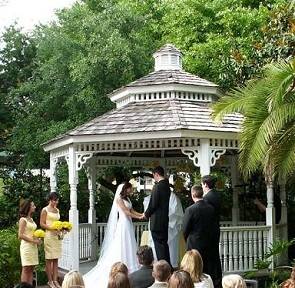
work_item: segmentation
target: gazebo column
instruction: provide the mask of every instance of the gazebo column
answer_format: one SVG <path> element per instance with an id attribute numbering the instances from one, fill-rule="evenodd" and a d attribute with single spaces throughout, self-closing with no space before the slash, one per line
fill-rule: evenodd
<path id="1" fill-rule="evenodd" d="M 88 179 L 89 201 L 88 217 L 88 221 L 91 225 L 91 243 L 95 243 L 91 246 L 91 258 L 93 261 L 96 257 L 96 254 L 98 250 L 98 244 L 96 240 L 95 242 L 95 236 L 97 233 L 96 220 L 96 216 L 95 203 L 94 198 L 96 190 L 96 173 L 95 158 L 91 158 L 91 159 L 92 160 L 88 161 L 88 165 L 85 167 L 85 171 Z"/>
<path id="2" fill-rule="evenodd" d="M 196 167 L 200 167 L 200 172 L 201 176 L 209 175 L 211 170 L 210 167 L 213 167 L 216 163 L 216 162 L 226 151 L 226 149 L 214 147 L 213 149 L 210 145 L 210 140 L 205 138 L 204 139 L 200 139 L 200 146 L 198 147 L 190 147 L 184 148 L 182 149 L 182 153 L 188 156 L 189 159 L 193 161 L 193 162 Z"/>
<path id="3" fill-rule="evenodd" d="M 78 173 L 76 155 L 74 146 L 70 144 L 69 151 L 69 157 L 68 161 L 69 171 L 70 198 L 70 203 L 69 220 L 73 225 L 72 231 L 69 234 L 69 251 L 72 260 L 70 266 L 71 264 L 71 269 L 79 270 L 79 213 L 77 207 L 77 195 Z"/>
<path id="4" fill-rule="evenodd" d="M 288 240 L 288 236 L 287 223 L 288 222 L 287 215 L 286 195 L 286 183 L 285 179 L 281 179 L 279 183 L 280 187 L 280 191 L 281 207 L 281 217 L 280 224 L 284 225 L 283 228 L 283 235 L 282 235 L 284 240 Z"/>
<path id="5" fill-rule="evenodd" d="M 57 182 L 56 171 L 58 159 L 53 157 L 52 153 L 51 155 L 50 153 L 50 191 L 52 192 L 56 192 L 57 190 Z"/>
<path id="6" fill-rule="evenodd" d="M 232 194 L 233 205 L 232 210 L 232 224 L 233 226 L 237 226 L 239 222 L 240 218 L 239 203 L 238 191 L 237 191 L 236 187 L 238 180 L 238 170 L 237 159 L 237 155 L 232 155 L 231 158 L 231 174 Z"/>
<path id="7" fill-rule="evenodd" d="M 273 179 L 273 177 L 269 175 L 266 175 L 265 179 L 266 181 L 267 195 L 267 199 L 266 218 L 266 225 L 271 227 L 270 228 L 270 229 L 268 237 L 268 247 L 271 247 L 275 240 L 275 217 L 274 198 Z M 274 259 L 272 256 L 271 262 L 272 260 L 271 266 L 273 269 L 274 265 Z"/>
<path id="8" fill-rule="evenodd" d="M 210 160 L 211 153 L 209 139 L 200 139 L 200 159 L 199 163 L 200 171 L 201 176 L 209 175 L 210 173 Z"/>

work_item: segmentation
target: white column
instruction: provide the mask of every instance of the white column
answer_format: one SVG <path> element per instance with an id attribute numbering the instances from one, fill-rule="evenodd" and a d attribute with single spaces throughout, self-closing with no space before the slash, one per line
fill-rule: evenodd
<path id="1" fill-rule="evenodd" d="M 76 160 L 75 149 L 73 145 L 69 145 L 69 161 L 68 165 L 69 169 L 69 174 L 70 196 L 70 202 L 69 221 L 73 224 L 73 228 L 70 234 L 69 232 L 70 244 L 70 253 L 72 261 L 71 262 L 71 269 L 79 270 L 79 213 L 77 209 L 77 192 L 78 176 L 78 172 L 76 166 Z"/>
<path id="2" fill-rule="evenodd" d="M 50 154 L 50 191 L 52 192 L 56 192 L 57 190 L 57 184 L 56 169 L 58 160 L 57 158 L 53 158 L 52 154 Z"/>
<path id="3" fill-rule="evenodd" d="M 232 193 L 233 202 L 232 213 L 232 224 L 233 226 L 237 226 L 239 222 L 239 201 L 237 188 L 235 186 L 237 185 L 238 181 L 238 172 L 237 155 L 231 155 L 231 173 Z"/>
<path id="4" fill-rule="evenodd" d="M 93 158 L 88 161 L 88 166 L 85 168 L 88 180 L 89 200 L 88 219 L 88 223 L 92 224 L 91 225 L 91 255 L 91 259 L 94 260 L 96 259 L 96 254 L 98 250 L 98 244 L 96 240 L 97 231 L 96 218 L 96 212 L 95 207 L 94 198 L 96 191 L 96 173 L 95 158 Z"/>
<path id="5" fill-rule="evenodd" d="M 275 240 L 275 217 L 274 198 L 273 179 L 271 176 L 266 176 L 267 199 L 266 218 L 266 225 L 271 227 L 270 230 L 268 237 L 268 247 L 271 247 Z M 272 260 L 271 267 L 272 268 L 274 268 L 274 259 L 272 256 L 271 262 Z"/>
<path id="6" fill-rule="evenodd" d="M 280 188 L 281 210 L 281 218 L 280 223 L 282 226 L 280 229 L 280 240 L 288 240 L 288 223 L 287 214 L 286 195 L 286 181 L 285 179 L 281 179 L 279 182 Z M 280 258 L 280 265 L 288 263 L 288 252 L 287 250 L 285 254 L 284 252 Z"/>
<path id="7" fill-rule="evenodd" d="M 210 163 L 211 153 L 209 139 L 200 139 L 200 149 L 199 162 L 200 172 L 201 176 L 209 175 L 210 173 Z"/>
<path id="8" fill-rule="evenodd" d="M 96 222 L 96 213 L 94 205 L 94 198 L 96 190 L 96 169 L 94 159 L 91 159 L 91 161 L 89 161 L 89 165 L 86 169 L 86 172 L 88 180 L 89 200 L 88 220 L 88 223 L 95 224 Z"/>

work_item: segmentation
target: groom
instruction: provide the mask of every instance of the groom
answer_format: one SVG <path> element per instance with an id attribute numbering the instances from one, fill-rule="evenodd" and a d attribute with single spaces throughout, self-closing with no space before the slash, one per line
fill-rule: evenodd
<path id="1" fill-rule="evenodd" d="M 170 265 L 170 258 L 168 242 L 169 203 L 170 196 L 171 192 L 168 180 L 164 176 L 164 169 L 160 166 L 153 169 L 153 177 L 156 183 L 153 191 L 151 195 L 150 201 L 147 209 L 144 214 L 145 218 L 150 218 L 150 229 L 154 244 L 157 257 L 157 260 L 166 260 Z"/>

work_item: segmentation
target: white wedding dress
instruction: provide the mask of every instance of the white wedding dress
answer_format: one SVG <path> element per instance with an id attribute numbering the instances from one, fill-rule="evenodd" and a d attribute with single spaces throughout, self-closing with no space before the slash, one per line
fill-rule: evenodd
<path id="1" fill-rule="evenodd" d="M 137 244 L 136 242 L 134 228 L 131 217 L 126 215 L 118 205 L 116 201 L 124 184 L 119 184 L 113 203 L 113 206 L 110 214 L 104 239 L 101 250 L 100 257 L 96 266 L 86 274 L 83 277 L 85 283 L 85 287 L 90 288 L 98 288 L 96 287 L 106 288 L 108 283 L 110 269 L 113 264 L 119 261 L 124 263 L 128 268 L 128 272 L 131 273 L 139 269 L 139 266 L 136 254 L 137 248 Z M 132 209 L 132 205 L 129 199 L 127 200 L 123 200 L 125 205 L 128 209 Z"/>

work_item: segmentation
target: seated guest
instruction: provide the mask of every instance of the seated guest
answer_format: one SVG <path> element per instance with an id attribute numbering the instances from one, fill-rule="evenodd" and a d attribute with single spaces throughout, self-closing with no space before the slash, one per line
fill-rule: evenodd
<path id="1" fill-rule="evenodd" d="M 110 272 L 109 277 L 113 277 L 115 275 L 120 272 L 126 274 L 124 275 L 128 276 L 128 269 L 126 265 L 124 263 L 120 262 L 115 262 L 112 266 Z"/>
<path id="2" fill-rule="evenodd" d="M 125 273 L 119 272 L 113 275 L 109 278 L 109 282 L 107 288 L 131 288 L 130 282 L 127 275 Z M 99 288 L 99 285 L 98 286 Z"/>
<path id="3" fill-rule="evenodd" d="M 152 288 L 164 288 L 168 287 L 168 281 L 170 277 L 171 273 L 171 267 L 169 263 L 167 261 L 163 260 L 158 260 L 160 261 L 155 262 L 153 266 L 153 270 L 152 274 L 155 280 L 154 284 L 151 286 L 149 287 Z"/>
<path id="4" fill-rule="evenodd" d="M 229 274 L 231 275 L 227 275 L 222 278 L 222 287 L 225 288 L 246 288 L 246 284 L 244 280 L 240 275 L 236 274 Z"/>
<path id="5" fill-rule="evenodd" d="M 78 271 L 72 270 L 73 271 L 69 271 L 64 277 L 63 283 L 62 284 L 62 288 L 70 288 L 75 287 L 84 288 L 85 286 L 82 276 Z"/>
<path id="6" fill-rule="evenodd" d="M 168 287 L 169 288 L 194 288 L 194 285 L 189 273 L 187 271 L 181 270 L 179 270 L 174 272 L 169 280 Z"/>
<path id="7" fill-rule="evenodd" d="M 180 268 L 185 271 L 187 271 L 190 275 L 194 284 L 194 288 L 214 288 L 212 280 L 210 276 L 204 273 L 203 272 L 203 263 L 202 258 L 200 254 L 197 250 L 193 249 L 191 250 L 186 252 L 181 262 Z"/>
<path id="8" fill-rule="evenodd" d="M 146 245 L 142 246 L 140 246 L 137 251 L 137 255 L 139 264 L 142 265 L 140 269 L 134 272 L 129 275 L 129 279 L 132 287 L 135 288 L 145 288 L 149 287 L 154 283 L 154 279 L 152 275 L 153 267 L 152 265 L 154 260 L 152 248 Z"/>

